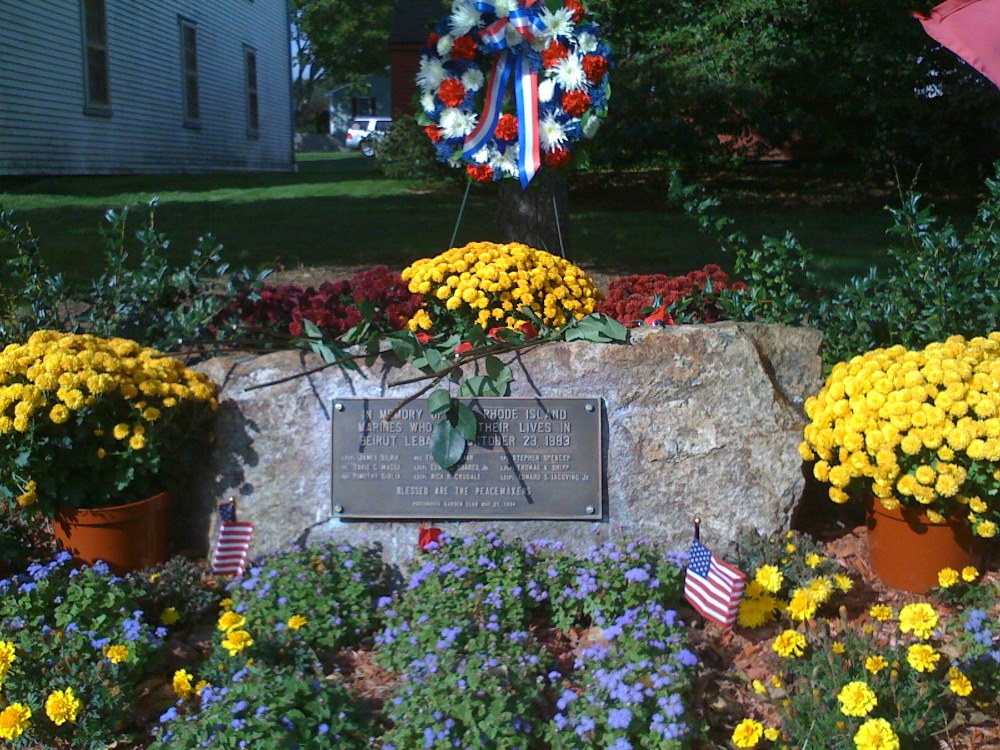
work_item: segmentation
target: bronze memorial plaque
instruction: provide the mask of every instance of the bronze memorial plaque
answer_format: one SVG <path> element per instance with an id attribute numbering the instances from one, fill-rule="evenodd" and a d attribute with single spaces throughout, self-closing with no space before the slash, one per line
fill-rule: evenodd
<path id="1" fill-rule="evenodd" d="M 448 471 L 437 465 L 431 455 L 431 435 L 436 419 L 429 414 L 426 399 L 407 403 L 389 422 L 384 419 L 399 403 L 399 399 L 335 399 L 332 414 L 332 515 L 345 518 L 478 519 L 520 519 L 598 520 L 603 516 L 603 481 L 601 400 L 594 398 L 480 398 L 467 401 L 479 419 L 478 438 L 469 445 L 461 462 Z"/>

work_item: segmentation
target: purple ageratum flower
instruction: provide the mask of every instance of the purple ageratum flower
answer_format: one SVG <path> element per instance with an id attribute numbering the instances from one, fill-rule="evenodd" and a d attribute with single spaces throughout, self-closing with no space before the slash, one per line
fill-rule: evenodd
<path id="1" fill-rule="evenodd" d="M 159 723 L 163 724 L 174 720 L 178 717 L 179 713 L 177 707 L 171 707 L 164 712 L 159 718 Z"/>
<path id="2" fill-rule="evenodd" d="M 255 709 L 254 714 L 255 717 L 260 718 L 270 710 L 268 706 L 260 706 Z"/>
<path id="3" fill-rule="evenodd" d="M 327 734 L 330 730 L 329 724 L 325 723 L 320 723 L 317 728 L 317 734 L 322 735 Z"/>
<path id="4" fill-rule="evenodd" d="M 435 735 L 434 730 L 430 727 L 424 727 L 424 743 L 423 747 L 426 749 L 432 748 L 434 744 L 435 740 Z"/>
<path id="5" fill-rule="evenodd" d="M 592 731 L 596 725 L 592 718 L 584 716 L 579 718 L 577 725 L 574 730 L 577 735 L 582 738 L 584 735 Z"/>
<path id="6" fill-rule="evenodd" d="M 969 609 L 966 614 L 966 618 L 965 629 L 968 631 L 977 631 L 981 628 L 987 617 L 987 613 L 980 609 Z"/>
<path id="7" fill-rule="evenodd" d="M 618 738 L 609 748 L 608 750 L 632 750 L 633 746 L 627 739 L 623 738 Z"/>
<path id="8" fill-rule="evenodd" d="M 698 657 L 688 649 L 683 649 L 676 654 L 676 659 L 684 666 L 691 667 L 696 666 L 699 662 Z"/>

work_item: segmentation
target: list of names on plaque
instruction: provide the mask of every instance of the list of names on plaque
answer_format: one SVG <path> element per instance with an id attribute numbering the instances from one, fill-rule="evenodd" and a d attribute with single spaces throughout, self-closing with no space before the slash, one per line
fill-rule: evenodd
<path id="1" fill-rule="evenodd" d="M 431 437 L 437 417 L 430 416 L 425 401 L 416 401 L 392 413 L 399 403 L 393 399 L 337 399 L 334 404 L 333 433 L 332 492 L 334 515 L 347 518 L 386 518 L 579 519 L 594 520 L 602 516 L 602 436 L 599 399 L 549 399 L 479 398 L 467 402 L 477 415 L 478 431 L 460 463 L 448 471 L 437 465 L 431 454 Z"/>

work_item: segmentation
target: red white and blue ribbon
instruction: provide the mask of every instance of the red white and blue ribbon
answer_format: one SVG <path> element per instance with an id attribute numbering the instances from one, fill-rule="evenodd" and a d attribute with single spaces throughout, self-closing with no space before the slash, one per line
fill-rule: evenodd
<path id="1" fill-rule="evenodd" d="M 538 127 L 539 114 L 536 73 L 531 70 L 530 61 L 519 49 L 520 45 L 509 46 L 506 27 L 511 26 L 521 38 L 530 43 L 547 28 L 538 13 L 544 6 L 542 0 L 519 0 L 519 6 L 510 12 L 508 18 L 500 18 L 479 32 L 480 40 L 487 48 L 500 53 L 495 62 L 488 82 L 483 112 L 475 129 L 465 138 L 462 157 L 469 158 L 480 150 L 492 136 L 501 115 L 501 106 L 509 79 L 513 74 L 519 137 L 518 171 L 522 188 L 526 188 L 541 166 Z M 495 13 L 495 2 L 477 1 L 475 6 L 480 12 Z"/>

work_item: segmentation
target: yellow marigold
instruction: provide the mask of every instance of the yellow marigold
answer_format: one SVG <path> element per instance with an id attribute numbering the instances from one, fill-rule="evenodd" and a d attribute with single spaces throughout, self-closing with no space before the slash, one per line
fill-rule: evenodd
<path id="1" fill-rule="evenodd" d="M 112 433 L 115 439 L 120 440 L 126 439 L 131 433 L 131 428 L 128 424 L 120 423 L 114 426 Z"/>
<path id="2" fill-rule="evenodd" d="M 909 647 L 907 654 L 907 661 L 910 666 L 917 671 L 922 672 L 930 672 L 935 669 L 940 659 L 940 654 L 931 646 L 927 644 L 914 644 Z"/>
<path id="3" fill-rule="evenodd" d="M 32 713 L 30 707 L 18 702 L 10 704 L 0 712 L 0 738 L 10 740 L 15 739 L 24 733 L 30 724 Z"/>
<path id="4" fill-rule="evenodd" d="M 130 652 L 127 646 L 115 644 L 117 645 L 108 645 L 104 647 L 103 652 L 104 656 L 108 658 L 112 663 L 117 664 L 125 661 L 129 658 Z"/>
<path id="5" fill-rule="evenodd" d="M 985 520 L 987 521 L 980 521 L 974 528 L 974 533 L 983 538 L 992 538 L 996 536 L 997 532 L 997 525 L 992 521 Z"/>
<path id="6" fill-rule="evenodd" d="M 57 727 L 67 723 L 75 723 L 83 703 L 75 696 L 72 687 L 61 690 L 53 691 L 46 700 L 45 707 L 46 714 Z"/>
<path id="7" fill-rule="evenodd" d="M 938 573 L 938 583 L 941 588 L 949 588 L 958 583 L 960 579 L 959 572 L 953 568 L 948 567 L 941 569 Z"/>
<path id="8" fill-rule="evenodd" d="M 949 689 L 957 695 L 964 697 L 969 695 L 973 691 L 973 686 L 969 678 L 956 668 L 952 667 L 948 672 L 949 682 Z"/>
<path id="9" fill-rule="evenodd" d="M 254 641 L 250 633 L 244 630 L 233 630 L 228 632 L 221 644 L 224 649 L 228 652 L 230 656 L 234 656 L 240 653 L 247 648 L 253 645 Z"/>
<path id="10" fill-rule="evenodd" d="M 298 630 L 308 623 L 305 617 L 298 615 L 294 615 L 289 618 L 286 624 L 287 628 L 291 630 Z"/>
<path id="11" fill-rule="evenodd" d="M 979 576 L 979 570 L 973 566 L 965 566 L 961 572 L 961 576 L 964 581 L 970 583 L 974 582 Z"/>
<path id="12" fill-rule="evenodd" d="M 780 737 L 780 729 L 773 727 L 769 727 L 764 730 L 764 738 L 772 742 L 777 741 Z"/>
<path id="13" fill-rule="evenodd" d="M 220 609 L 225 610 L 231 609 L 234 603 L 234 601 L 230 598 L 223 598 L 219 603 Z"/>
<path id="14" fill-rule="evenodd" d="M 881 655 L 874 655 L 866 658 L 864 665 L 865 669 L 872 674 L 876 675 L 881 671 L 889 666 L 888 661 Z"/>
<path id="15" fill-rule="evenodd" d="M 10 641 L 0 641 L 0 680 L 16 659 L 16 651 L 14 643 Z"/>
<path id="16" fill-rule="evenodd" d="M 210 681 L 204 680 L 200 680 L 195 684 L 194 689 L 195 694 L 200 696 L 203 690 L 211 685 Z"/>
<path id="17" fill-rule="evenodd" d="M 899 618 L 900 631 L 906 633 L 912 632 L 915 637 L 923 639 L 930 638 L 939 622 L 938 614 L 931 605 L 924 602 L 905 605 L 900 611 Z"/>
<path id="18" fill-rule="evenodd" d="M 869 611 L 870 616 L 880 622 L 885 622 L 890 620 L 893 618 L 894 614 L 891 608 L 883 604 L 876 604 L 871 607 Z"/>
<path id="19" fill-rule="evenodd" d="M 758 679 L 755 679 L 751 681 L 751 686 L 754 692 L 759 695 L 766 695 L 768 691 L 765 685 Z"/>
<path id="20" fill-rule="evenodd" d="M 137 451 L 146 448 L 148 441 L 144 434 L 134 434 L 129 440 L 129 444 L 130 448 Z"/>
<path id="21" fill-rule="evenodd" d="M 754 580 L 766 591 L 771 593 L 775 593 L 779 592 L 784 580 L 783 574 L 776 566 L 767 564 L 762 566 L 756 571 Z"/>
<path id="22" fill-rule="evenodd" d="M 172 687 L 175 694 L 182 700 L 186 700 L 192 697 L 195 693 L 192 681 L 193 677 L 186 669 L 180 669 L 174 672 L 172 680 Z"/>
<path id="23" fill-rule="evenodd" d="M 142 413 L 143 418 L 149 421 L 155 421 L 161 417 L 161 411 L 155 407 L 149 406 L 144 409 Z"/>
<path id="24" fill-rule="evenodd" d="M 918 482 L 924 485 L 933 485 L 938 475 L 931 466 L 921 465 L 916 468 L 914 475 Z"/>
<path id="25" fill-rule="evenodd" d="M 831 487 L 828 491 L 828 495 L 832 501 L 838 504 L 845 504 L 851 497 L 843 490 L 837 487 Z"/>
<path id="26" fill-rule="evenodd" d="M 840 710 L 844 715 L 854 717 L 862 717 L 867 715 L 877 706 L 877 697 L 868 684 L 862 681 L 853 681 L 846 684 L 840 691 L 837 698 L 841 705 Z"/>
<path id="27" fill-rule="evenodd" d="M 739 748 L 755 748 L 763 736 L 764 732 L 764 727 L 758 720 L 747 718 L 741 721 L 735 728 L 731 737 L 732 742 Z"/>
<path id="28" fill-rule="evenodd" d="M 787 629 L 775 638 L 772 647 L 775 653 L 784 658 L 795 658 L 803 655 L 807 642 L 805 636 L 795 630 Z"/>
<path id="29" fill-rule="evenodd" d="M 217 624 L 217 629 L 222 632 L 227 632 L 243 628 L 246 623 L 245 617 L 233 611 L 227 610 L 219 618 Z"/>
<path id="30" fill-rule="evenodd" d="M 50 420 L 55 424 L 63 424 L 68 421 L 71 413 L 68 407 L 60 403 L 54 405 L 51 409 L 49 413 Z"/>
<path id="31" fill-rule="evenodd" d="M 861 724 L 853 739 L 857 750 L 900 750 L 900 741 L 888 720 L 880 718 L 868 720 Z"/>

